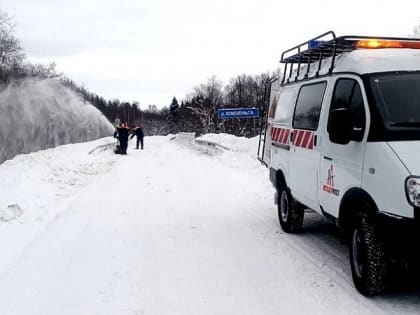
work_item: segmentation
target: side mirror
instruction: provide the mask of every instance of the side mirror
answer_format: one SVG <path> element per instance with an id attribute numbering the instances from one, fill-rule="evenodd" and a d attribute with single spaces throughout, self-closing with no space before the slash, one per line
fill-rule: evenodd
<path id="1" fill-rule="evenodd" d="M 350 142 L 352 134 L 351 119 L 351 113 L 349 109 L 345 108 L 341 108 L 330 111 L 328 126 L 329 137 L 331 142 L 341 144 L 346 144 Z"/>

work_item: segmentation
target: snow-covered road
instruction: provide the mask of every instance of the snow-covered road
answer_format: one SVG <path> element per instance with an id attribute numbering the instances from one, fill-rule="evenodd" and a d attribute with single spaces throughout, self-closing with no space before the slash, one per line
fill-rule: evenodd
<path id="1" fill-rule="evenodd" d="M 347 246 L 341 243 L 334 228 L 312 213 L 307 214 L 304 233 L 297 235 L 283 234 L 279 228 L 272 188 L 265 169 L 254 158 L 256 141 L 221 135 L 217 140 L 232 150 L 211 156 L 181 145 L 167 137 L 147 137 L 144 151 L 129 150 L 128 156 L 118 156 L 107 150 L 86 155 L 92 148 L 109 140 L 67 146 L 19 157 L 0 166 L 0 253 L 4 259 L 0 263 L 0 314 L 183 314 L 420 314 L 420 289 L 405 290 L 372 299 L 361 297 L 353 287 L 348 262 Z M 21 211 L 13 212 L 12 203 Z"/>

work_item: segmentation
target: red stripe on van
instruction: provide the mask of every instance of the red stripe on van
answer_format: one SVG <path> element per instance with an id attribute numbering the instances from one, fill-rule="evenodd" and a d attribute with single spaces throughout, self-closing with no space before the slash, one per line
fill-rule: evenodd
<path id="1" fill-rule="evenodd" d="M 311 136 L 311 132 L 305 131 L 304 134 L 301 145 L 301 147 L 306 148 L 308 148 L 309 140 Z"/>
<path id="2" fill-rule="evenodd" d="M 288 142 L 290 131 L 289 129 L 286 129 L 284 133 L 283 137 L 281 141 L 282 143 L 287 144 Z"/>
<path id="3" fill-rule="evenodd" d="M 305 138 L 308 133 L 307 131 L 302 131 L 302 135 L 301 140 L 299 146 L 303 148 L 305 148 L 304 142 Z"/>
<path id="4" fill-rule="evenodd" d="M 271 140 L 275 142 L 278 142 L 284 144 L 289 144 L 290 141 L 289 138 L 291 130 L 287 128 L 277 128 L 273 127 L 271 131 Z"/>
<path id="5" fill-rule="evenodd" d="M 311 149 L 311 151 L 314 147 L 314 135 L 312 132 L 311 135 L 310 140 L 308 145 L 308 149 Z"/>
<path id="6" fill-rule="evenodd" d="M 307 149 L 313 149 L 314 147 L 314 134 L 312 131 L 300 130 L 293 130 L 293 136 L 292 143 L 297 147 L 301 147 Z M 283 139 L 287 140 L 287 137 Z"/>
<path id="7" fill-rule="evenodd" d="M 278 129 L 277 128 L 273 128 L 273 132 L 272 139 L 274 141 L 276 141 L 276 134 Z"/>
<path id="8" fill-rule="evenodd" d="M 280 134 L 279 132 L 278 142 L 282 142 L 283 134 L 284 136 L 285 129 L 281 129 Z"/>
<path id="9" fill-rule="evenodd" d="M 277 128 L 275 140 L 277 143 L 279 141 L 279 137 L 281 130 L 281 128 Z"/>
<path id="10" fill-rule="evenodd" d="M 294 140 L 295 147 L 296 146 L 300 147 L 300 145 L 304 132 L 303 130 L 297 130 L 296 132 L 295 130 L 296 136 Z"/>

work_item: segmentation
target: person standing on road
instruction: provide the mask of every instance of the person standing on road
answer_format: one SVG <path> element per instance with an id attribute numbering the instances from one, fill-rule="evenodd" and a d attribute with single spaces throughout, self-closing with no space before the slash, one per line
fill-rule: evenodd
<path id="1" fill-rule="evenodd" d="M 132 131 L 131 140 L 134 136 L 138 137 L 136 139 L 136 148 L 138 151 L 139 147 L 139 144 L 141 144 L 141 148 L 143 151 L 144 139 L 144 134 L 140 124 L 139 126 L 133 125 L 132 127 Z"/>
<path id="2" fill-rule="evenodd" d="M 127 154 L 127 150 L 129 134 L 129 129 L 126 125 L 125 123 L 120 123 L 119 126 L 114 134 L 114 137 L 118 138 L 120 145 L 121 150 L 121 154 L 125 155 Z"/>

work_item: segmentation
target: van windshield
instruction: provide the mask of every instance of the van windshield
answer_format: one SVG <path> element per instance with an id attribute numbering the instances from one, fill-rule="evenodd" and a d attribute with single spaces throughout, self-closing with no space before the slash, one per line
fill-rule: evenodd
<path id="1" fill-rule="evenodd" d="M 395 72 L 391 73 L 372 74 L 368 76 L 368 79 L 372 100 L 375 105 L 380 117 L 375 118 L 380 121 L 382 133 L 387 135 L 386 139 L 375 139 L 378 140 L 408 140 L 420 138 L 420 72 Z"/>
<path id="2" fill-rule="evenodd" d="M 411 73 L 396 73 L 376 74 L 370 76 L 370 87 L 381 117 L 386 128 L 390 130 L 402 128 L 420 128 L 420 72 Z"/>

